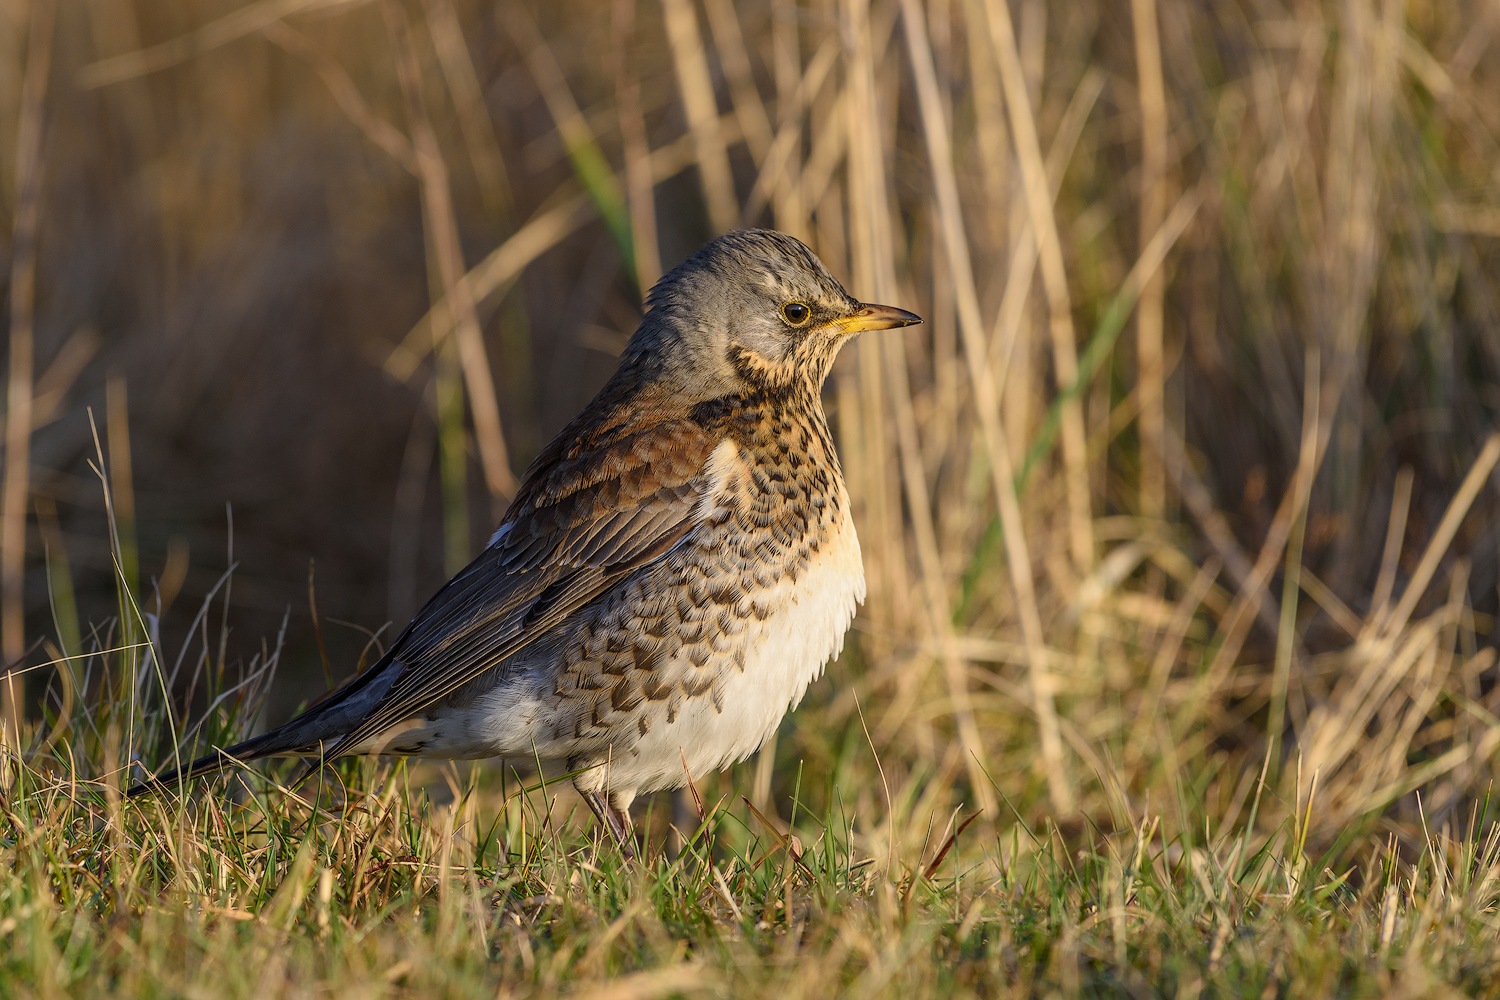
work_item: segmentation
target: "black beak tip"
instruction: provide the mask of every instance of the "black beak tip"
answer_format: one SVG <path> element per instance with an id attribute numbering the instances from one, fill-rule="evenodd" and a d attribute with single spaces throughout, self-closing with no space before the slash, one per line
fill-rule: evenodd
<path id="1" fill-rule="evenodd" d="M 879 323 L 878 329 L 892 329 L 921 324 L 923 321 L 921 317 L 909 311 L 892 306 L 864 303 L 854 316 L 863 319 Z"/>

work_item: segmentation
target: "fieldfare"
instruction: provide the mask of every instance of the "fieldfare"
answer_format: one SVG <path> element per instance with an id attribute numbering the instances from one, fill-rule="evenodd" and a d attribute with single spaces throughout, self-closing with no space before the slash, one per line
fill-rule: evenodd
<path id="1" fill-rule="evenodd" d="M 628 854 L 632 849 L 628 808 L 638 793 L 682 787 L 689 776 L 723 768 L 756 752 L 838 651 L 866 587 L 850 504 L 819 396 L 839 349 L 857 333 L 920 323 L 910 311 L 855 301 L 802 242 L 778 232 L 751 229 L 716 238 L 664 277 L 647 297 L 647 310 L 609 383 L 533 462 L 505 518 L 482 553 L 435 594 L 380 660 L 329 697 L 277 729 L 216 752 L 135 788 L 134 794 L 254 759 L 283 754 L 327 760 L 357 753 L 441 758 L 519 758 L 567 768 L 578 791 Z"/>

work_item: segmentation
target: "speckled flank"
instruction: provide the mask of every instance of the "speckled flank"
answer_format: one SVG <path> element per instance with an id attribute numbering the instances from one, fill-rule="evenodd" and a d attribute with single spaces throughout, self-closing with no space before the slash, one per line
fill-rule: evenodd
<path id="1" fill-rule="evenodd" d="M 599 764 L 580 784 L 631 796 L 637 788 L 679 787 L 685 779 L 684 760 L 695 775 L 718 769 L 755 751 L 837 651 L 865 589 L 860 554 L 836 457 L 821 409 L 809 394 L 760 392 L 717 403 L 696 415 L 711 435 L 723 434 L 703 470 L 707 482 L 696 515 L 700 523 L 677 549 L 620 584 L 551 640 L 543 639 L 511 669 L 531 682 L 492 689 L 470 704 L 456 704 L 388 744 L 388 750 L 442 755 L 567 757 L 569 770 Z"/>
<path id="2" fill-rule="evenodd" d="M 729 436 L 710 462 L 715 481 L 706 522 L 684 545 L 606 604 L 595 627 L 568 649 L 556 689 L 560 697 L 580 703 L 570 737 L 596 746 L 591 752 L 574 754 L 571 766 L 610 762 L 596 780 L 616 788 L 681 786 L 684 762 L 699 775 L 741 759 L 755 751 L 839 647 L 864 587 L 858 547 L 836 461 L 819 410 L 796 412 L 755 399 L 722 414 Z"/>

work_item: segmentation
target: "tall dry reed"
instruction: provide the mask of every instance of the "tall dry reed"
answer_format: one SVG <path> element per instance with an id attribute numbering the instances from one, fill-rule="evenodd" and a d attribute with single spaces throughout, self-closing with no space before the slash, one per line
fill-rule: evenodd
<path id="1" fill-rule="evenodd" d="M 1123 829 L 1162 809 L 1163 836 L 1226 838 L 1255 823 L 1272 831 L 1297 801 L 1297 762 L 1319 782 L 1310 843 L 1387 830 L 1415 848 L 1423 826 L 1462 815 L 1491 778 L 1500 731 L 1493 638 L 1500 530 L 1495 441 L 1500 385 L 1494 180 L 1500 64 L 1483 4 L 1317 3 L 1254 10 L 1230 3 L 856 0 L 475 4 L 461 0 L 60 5 L 33 0 L 0 22 L 0 129 L 22 138 L 0 172 L 12 224 L 9 424 L 0 567 L 5 657 L 13 662 L 113 617 L 125 646 L 202 626 L 202 601 L 219 587 L 238 624 L 214 659 L 248 662 L 290 609 L 273 719 L 319 689 L 321 655 L 342 675 L 370 657 L 436 584 L 481 545 L 529 458 L 605 379 L 654 277 L 718 230 L 770 225 L 806 238 L 856 295 L 916 308 L 927 324 L 847 351 L 828 392 L 865 549 L 871 594 L 846 655 L 774 745 L 782 796 L 801 762 L 854 783 L 840 793 L 908 840 L 935 810 L 977 806 L 990 830 L 1022 818 Z M 53 668 L 29 670 L 23 747 L 43 738 L 63 681 Z M 180 720 L 227 708 L 181 673 L 169 694 Z M 94 460 L 109 466 L 117 542 L 105 543 Z M 133 749 L 157 758 L 174 742 L 160 731 Z M 120 573 L 140 614 L 113 598 Z"/>

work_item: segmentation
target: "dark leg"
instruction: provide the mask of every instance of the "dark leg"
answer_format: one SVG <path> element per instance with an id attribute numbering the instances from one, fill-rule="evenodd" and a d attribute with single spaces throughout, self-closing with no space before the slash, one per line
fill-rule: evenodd
<path id="1" fill-rule="evenodd" d="M 585 801 L 589 806 L 602 826 L 606 828 L 614 838 L 622 853 L 627 859 L 634 860 L 636 856 L 633 833 L 628 813 L 613 807 L 605 793 L 595 790 L 581 793 Z"/>

